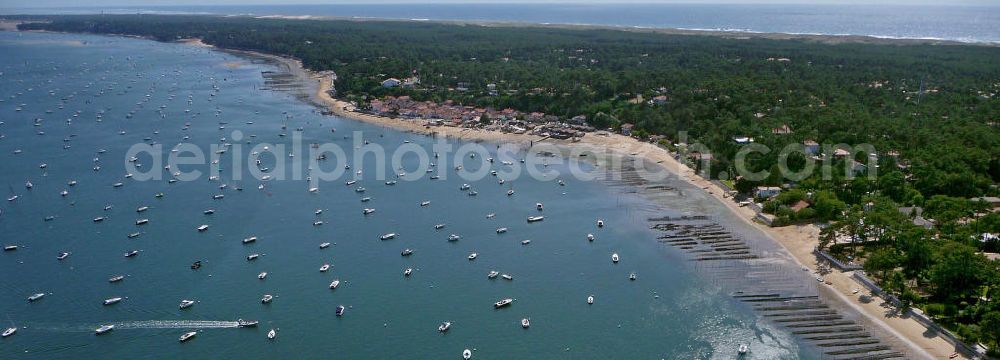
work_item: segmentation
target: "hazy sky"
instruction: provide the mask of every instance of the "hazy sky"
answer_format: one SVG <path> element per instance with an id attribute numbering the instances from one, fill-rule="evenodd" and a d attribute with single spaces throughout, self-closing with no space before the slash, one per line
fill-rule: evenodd
<path id="1" fill-rule="evenodd" d="M 352 4 L 405 3 L 409 4 L 422 3 L 605 3 L 680 3 L 743 4 L 882 4 L 905 5 L 1000 5 L 1000 0 L 627 0 L 623 1 L 605 0 L 366 0 L 227 0 L 91 0 L 87 1 L 71 0 L 0 0 L 0 8 L 74 7 L 81 7 L 125 6 L 132 7 L 174 5 L 186 6 L 197 5 L 252 5 L 271 4 L 275 5 L 292 4 Z"/>

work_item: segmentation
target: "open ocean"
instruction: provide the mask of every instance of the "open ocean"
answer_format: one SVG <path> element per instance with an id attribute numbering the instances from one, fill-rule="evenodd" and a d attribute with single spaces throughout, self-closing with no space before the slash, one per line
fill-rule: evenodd
<path id="1" fill-rule="evenodd" d="M 858 5 L 810 5 L 804 4 L 760 5 L 708 4 L 352 4 L 333 5 L 182 6 L 93 8 L 83 7 L 63 9 L 46 8 L 0 8 L 0 14 L 105 13 L 180 13 L 349 17 L 394 19 L 492 21 L 534 23 L 603 25 L 633 27 L 787 33 L 795 34 L 860 35 L 888 38 L 940 39 L 965 42 L 1000 43 L 1000 5 L 964 6 Z"/>
<path id="2" fill-rule="evenodd" d="M 0 32 L 0 193 L 0 240 L 19 249 L 0 253 L 0 327 L 18 326 L 18 334 L 0 341 L 1 359 L 117 358 L 266 359 L 296 354 L 295 358 L 459 358 L 463 348 L 474 349 L 476 359 L 736 358 L 738 343 L 750 343 L 752 359 L 820 358 L 819 352 L 730 296 L 731 283 L 758 286 L 736 262 L 717 269 L 657 240 L 647 218 L 657 216 L 706 215 L 745 238 L 753 253 L 765 256 L 769 272 L 802 275 L 763 238 L 698 189 L 675 179 L 663 182 L 663 202 L 648 201 L 635 187 L 615 181 L 580 181 L 565 175 L 566 166 L 552 165 L 566 184 L 520 177 L 500 186 L 492 175 L 470 183 L 479 196 L 467 196 L 453 170 L 455 159 L 441 160 L 442 180 L 401 180 L 394 187 L 377 180 L 374 162 L 356 163 L 343 179 L 321 184 L 319 192 L 309 193 L 306 181 L 267 181 L 263 190 L 248 176 L 252 163 L 233 171 L 234 150 L 222 155 L 219 181 L 142 181 L 126 178 L 127 149 L 135 143 L 161 144 L 165 150 L 186 141 L 205 149 L 226 137 L 242 147 L 244 156 L 257 144 L 294 145 L 279 133 L 301 133 L 303 143 L 334 142 L 353 155 L 353 133 L 389 150 L 406 145 L 430 149 L 435 139 L 319 114 L 316 108 L 287 92 L 270 90 L 263 73 L 282 70 L 275 66 L 199 47 L 126 38 L 63 34 Z M 545 203 L 545 221 L 526 224 L 525 217 L 537 214 L 535 202 Z M 237 318 L 260 320 L 259 329 L 234 328 Z M 510 308 L 493 310 L 493 302 L 508 296 L 517 299 Z M 515 276 L 513 281 L 486 278 L 491 268 Z M 488 165 L 465 155 L 456 161 L 472 169 Z M 262 166 L 274 167 L 285 155 L 262 156 Z M 93 330 L 104 323 L 117 326 L 110 334 L 95 336 Z M 150 171 L 159 166 L 149 155 L 136 159 Z M 178 337 L 186 331 L 200 331 L 194 340 L 179 344 Z M 343 185 L 357 169 L 364 170 L 357 185 Z M 443 320 L 455 323 L 446 335 L 435 331 Z M 188 165 L 181 170 L 211 172 L 208 166 Z M 198 301 L 192 308 L 179 310 L 182 298 Z M 102 306 L 103 299 L 125 297 L 121 304 Z M 380 233 L 398 232 L 396 239 L 379 241 Z M 270 328 L 279 329 L 276 341 L 264 338 Z M 264 293 L 276 296 L 271 305 L 260 304 Z M 48 294 L 37 302 L 25 301 L 33 293 Z M 520 318 L 530 317 L 531 329 L 521 329 Z M 342 318 L 333 313 L 339 304 L 348 307 Z M 416 160 L 404 157 L 403 168 L 414 168 Z M 333 278 L 343 281 L 337 290 L 327 288 Z M 117 284 L 107 281 L 113 274 L 127 277 Z M 372 216 L 361 215 L 365 206 L 378 209 Z M 404 247 L 416 250 L 411 257 L 399 256 Z M 204 261 L 201 270 L 189 269 L 194 260 Z M 614 251 L 622 255 L 620 264 L 609 261 Z M 452 232 L 463 237 L 457 242 L 445 241 Z M 317 271 L 324 262 L 333 265 L 327 273 Z M 259 239 L 250 245 L 240 241 L 251 235 Z M 123 257 L 129 250 L 140 250 L 138 257 Z M 408 279 L 401 274 L 406 267 L 415 269 Z M 597 298 L 592 306 L 584 301 L 591 293 Z M 262 254 L 255 262 L 245 260 L 252 253 Z M 237 142 L 233 130 L 242 132 L 244 141 Z M 465 259 L 473 251 L 480 253 L 475 261 Z M 599 217 L 609 225 L 596 228 Z M 816 283 L 803 274 L 804 284 Z M 397 169 L 385 169 L 390 179 Z"/>

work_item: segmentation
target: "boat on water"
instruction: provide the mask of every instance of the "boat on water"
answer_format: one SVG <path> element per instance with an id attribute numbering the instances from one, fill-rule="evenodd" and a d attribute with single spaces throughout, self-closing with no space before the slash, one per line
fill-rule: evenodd
<path id="1" fill-rule="evenodd" d="M 330 289 L 336 289 L 340 284 L 341 283 L 339 279 L 336 279 L 332 281 L 329 286 Z"/>
<path id="2" fill-rule="evenodd" d="M 324 249 L 330 246 L 330 243 L 328 242 L 323 242 L 325 243 L 321 243 L 319 246 L 320 249 Z"/>
<path id="3" fill-rule="evenodd" d="M 324 224 L 325 223 L 321 220 L 318 220 L 313 222 L 313 226 L 320 226 Z"/>
<path id="4" fill-rule="evenodd" d="M 266 272 L 262 272 L 258 274 L 258 279 L 263 280 L 267 277 L 268 273 Z"/>
<path id="5" fill-rule="evenodd" d="M 127 235 L 127 238 L 131 239 L 139 237 L 142 234 L 138 232 L 134 232 L 136 233 L 131 233 Z"/>
<path id="6" fill-rule="evenodd" d="M 62 252 L 57 256 L 57 260 L 63 260 L 67 258 L 70 254 L 67 252 Z"/>
<path id="7" fill-rule="evenodd" d="M 529 223 L 542 221 L 544 220 L 544 216 L 531 216 L 527 218 L 527 222 L 529 222 Z"/>
<path id="8" fill-rule="evenodd" d="M 120 275 L 119 275 L 111 277 L 108 281 L 111 283 L 114 283 L 122 281 L 124 278 L 124 276 Z"/>
<path id="9" fill-rule="evenodd" d="M 742 356 L 748 353 L 749 349 L 747 344 L 740 344 L 737 350 L 738 354 Z"/>
<path id="10" fill-rule="evenodd" d="M 527 318 L 522 318 L 521 321 L 521 327 L 526 329 L 530 327 L 530 320 Z"/>
<path id="11" fill-rule="evenodd" d="M 16 328 L 18 327 L 9 327 L 4 330 L 0 336 L 0 337 L 5 338 L 9 337 L 15 334 L 18 329 Z"/>
<path id="12" fill-rule="evenodd" d="M 2 249 L 5 251 L 16 251 L 18 248 L 18 246 L 16 245 L 7 245 Z"/>
<path id="13" fill-rule="evenodd" d="M 108 306 L 108 305 L 112 305 L 120 302 L 123 299 L 120 297 L 116 297 L 112 298 L 106 299 L 103 301 L 103 305 Z"/>
<path id="14" fill-rule="evenodd" d="M 506 298 L 498 301 L 494 303 L 494 307 L 497 309 L 505 307 L 510 305 L 514 300 L 515 299 L 510 298 Z"/>
<path id="15" fill-rule="evenodd" d="M 507 196 L 511 196 L 515 194 L 514 189 L 513 191 L 512 189 L 507 191 Z"/>
<path id="16" fill-rule="evenodd" d="M 472 187 L 468 184 L 462 184 L 460 188 L 461 191 L 469 190 Z"/>
<path id="17" fill-rule="evenodd" d="M 185 309 L 190 307 L 194 305 L 195 303 L 195 301 L 189 300 L 182 300 L 179 305 L 180 310 L 181 309 Z"/>
<path id="18" fill-rule="evenodd" d="M 589 295 L 587 298 L 587 303 L 592 305 L 594 302 L 594 297 L 593 295 Z"/>
<path id="19" fill-rule="evenodd" d="M 240 329 L 241 328 L 258 327 L 257 326 L 259 322 L 257 321 L 252 321 L 254 320 L 249 321 L 241 319 L 237 319 L 237 325 Z"/>
<path id="20" fill-rule="evenodd" d="M 363 197 L 359 200 L 362 202 L 367 202 L 371 201 L 371 198 L 369 197 Z"/>
<path id="21" fill-rule="evenodd" d="M 257 259 L 260 255 L 255 253 L 256 254 L 251 254 L 247 256 L 247 261 L 252 261 Z"/>
<path id="22" fill-rule="evenodd" d="M 136 209 L 136 212 L 140 213 L 143 212 L 147 211 L 150 208 L 147 206 L 141 206 Z"/>
<path id="23" fill-rule="evenodd" d="M 201 225 L 197 227 L 197 231 L 202 232 L 208 230 L 209 226 L 210 225 L 204 224 Z"/>
<path id="24" fill-rule="evenodd" d="M 367 215 L 375 212 L 375 209 L 373 208 L 364 208 L 362 213 L 364 214 L 362 215 Z"/>
<path id="25" fill-rule="evenodd" d="M 191 266 L 190 265 L 191 269 L 195 270 L 200 269 L 201 265 L 202 267 L 202 263 L 199 259 L 198 261 L 193 262 Z"/>
<path id="26" fill-rule="evenodd" d="M 478 194 L 478 192 L 474 191 L 469 191 L 467 195 L 470 196 L 477 196 Z"/>
<path id="27" fill-rule="evenodd" d="M 488 273 L 488 278 L 491 279 L 495 279 L 498 275 L 499 277 L 499 272 L 492 270 Z"/>
<path id="28" fill-rule="evenodd" d="M 501 278 L 506 279 L 504 280 L 512 281 L 513 279 L 512 275 L 506 274 L 501 274 Z"/>
<path id="29" fill-rule="evenodd" d="M 401 252 L 401 256 L 408 256 L 412 255 L 414 251 L 412 249 L 406 248 Z"/>
<path id="30" fill-rule="evenodd" d="M 421 205 L 422 207 L 430 205 L 431 202 L 429 201 L 423 201 L 420 203 L 420 207 Z"/>
<path id="31" fill-rule="evenodd" d="M 601 228 L 604 227 L 604 221 L 602 220 L 597 220 L 597 227 Z"/>
<path id="32" fill-rule="evenodd" d="M 140 219 L 135 222 L 136 225 L 144 225 L 150 222 L 149 221 L 148 219 Z"/>
<path id="33" fill-rule="evenodd" d="M 408 277 L 409 276 L 412 274 L 412 268 L 408 268 L 406 269 L 405 269 L 403 274 Z"/>
<path id="34" fill-rule="evenodd" d="M 276 330 L 271 328 L 267 334 L 267 338 L 270 340 L 274 340 L 276 338 L 277 334 Z"/>
<path id="35" fill-rule="evenodd" d="M 450 241 L 451 242 L 459 240 L 461 238 L 459 235 L 455 234 L 451 234 L 450 236 L 449 234 L 448 241 Z"/>
<path id="36" fill-rule="evenodd" d="M 539 202 L 540 203 L 536 203 L 536 208 L 538 211 L 542 211 L 543 209 L 543 204 Z"/>
<path id="37" fill-rule="evenodd" d="M 124 253 L 124 257 L 129 258 L 136 256 L 140 253 L 139 252 L 138 250 L 134 250 Z"/>
<path id="38" fill-rule="evenodd" d="M 636 273 L 635 272 L 631 272 L 628 279 L 633 281 L 637 279 Z"/>
<path id="39" fill-rule="evenodd" d="M 343 316 L 344 313 L 346 308 L 342 305 L 338 305 L 336 309 L 336 316 Z"/>
<path id="40" fill-rule="evenodd" d="M 471 350 L 467 349 L 465 349 L 462 354 L 462 356 L 464 360 L 468 360 L 471 359 L 472 355 L 472 354 Z"/>
<path id="41" fill-rule="evenodd" d="M 501 227 L 497 229 L 496 228 L 496 233 L 499 234 L 506 233 L 508 230 L 509 229 L 505 227 Z"/>
<path id="42" fill-rule="evenodd" d="M 33 302 L 41 299 L 46 295 L 43 293 L 36 293 L 31 295 L 26 299 L 30 302 Z"/>
<path id="43" fill-rule="evenodd" d="M 619 255 L 617 253 L 613 253 L 611 256 L 611 259 L 613 263 L 618 263 L 620 259 L 619 260 Z"/>
<path id="44" fill-rule="evenodd" d="M 192 332 L 188 332 L 183 334 L 179 337 L 179 342 L 185 342 L 193 338 L 197 335 L 197 332 L 193 331 Z"/>
<path id="45" fill-rule="evenodd" d="M 438 326 L 438 331 L 443 333 L 448 331 L 450 328 L 452 324 L 451 322 L 444 322 Z"/>
<path id="46" fill-rule="evenodd" d="M 330 266 L 329 264 L 323 264 L 319 269 L 320 272 L 325 272 L 329 270 Z"/>
<path id="47" fill-rule="evenodd" d="M 531 243 L 531 240 L 529 239 L 525 239 L 527 240 L 522 240 L 521 243 L 523 245 L 527 245 Z"/>
<path id="48" fill-rule="evenodd" d="M 203 211 L 204 216 L 205 215 L 210 215 L 215 213 L 215 210 L 213 209 L 207 209 Z"/>
<path id="49" fill-rule="evenodd" d="M 468 260 L 471 260 L 469 261 L 476 259 L 478 257 L 478 253 L 473 252 L 468 255 Z"/>
<path id="50" fill-rule="evenodd" d="M 95 331 L 95 335 L 101 335 L 110 332 L 116 327 L 112 324 L 106 324 L 108 325 L 103 325 L 96 329 Z"/>
<path id="51" fill-rule="evenodd" d="M 396 237 L 396 233 L 388 233 L 380 236 L 380 240 L 387 240 L 392 239 Z"/>
<path id="52" fill-rule="evenodd" d="M 267 304 L 271 302 L 273 300 L 273 296 L 269 294 L 265 294 L 262 298 L 261 301 L 263 304 Z"/>
<path id="53" fill-rule="evenodd" d="M 594 235 L 588 233 L 587 236 L 587 240 L 591 242 L 593 242 L 595 239 Z"/>
<path id="54" fill-rule="evenodd" d="M 434 229 L 438 230 L 441 229 L 442 229 L 447 225 L 443 224 L 436 224 L 435 226 L 434 224 Z"/>
<path id="55" fill-rule="evenodd" d="M 95 217 L 93 220 L 94 223 L 103 222 L 101 221 L 105 220 L 105 217 Z"/>
<path id="56" fill-rule="evenodd" d="M 257 239 L 257 237 L 256 236 L 252 236 L 250 237 L 244 238 L 242 241 L 243 244 L 247 244 L 255 242 Z"/>

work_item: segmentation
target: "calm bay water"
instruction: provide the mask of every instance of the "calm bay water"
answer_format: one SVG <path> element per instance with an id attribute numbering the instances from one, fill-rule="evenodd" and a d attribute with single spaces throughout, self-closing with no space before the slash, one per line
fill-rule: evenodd
<path id="1" fill-rule="evenodd" d="M 63 9 L 52 8 L 32 9 L 27 7 L 0 9 L 0 13 L 32 13 L 41 14 L 64 13 L 189 13 L 352 17 L 369 18 L 492 21 L 536 23 L 604 25 L 612 26 L 789 33 L 796 34 L 859 35 L 894 38 L 916 38 L 995 43 L 1000 42 L 1000 7 L 995 5 L 965 6 L 940 5 L 934 6 L 894 5 L 780 4 L 632 4 L 347 4 L 325 5 L 254 5 L 73 8 Z"/>
<path id="2" fill-rule="evenodd" d="M 390 150 L 408 141 L 429 149 L 435 140 L 316 113 L 316 109 L 286 93 L 264 90 L 262 71 L 277 70 L 272 66 L 193 46 L 99 36 L 0 32 L 0 135 L 0 192 L 20 198 L 0 204 L 0 243 L 20 245 L 17 251 L 0 253 L 0 323 L 21 327 L 17 334 L 0 342 L 0 358 L 271 358 L 288 353 L 300 358 L 459 358 L 463 348 L 475 348 L 475 358 L 735 358 L 738 343 L 751 343 L 751 358 L 818 358 L 813 351 L 732 299 L 721 285 L 704 275 L 686 256 L 657 242 L 645 219 L 655 216 L 721 212 L 719 206 L 677 181 L 674 185 L 692 194 L 663 209 L 621 187 L 563 176 L 567 186 L 523 177 L 500 186 L 492 176 L 470 183 L 480 194 L 473 198 L 458 189 L 464 181 L 453 174 L 453 159 L 440 159 L 442 180 L 401 181 L 393 187 L 373 178 L 375 163 L 352 164 L 365 172 L 359 184 L 369 189 L 362 196 L 339 180 L 321 185 L 319 193 L 309 193 L 306 181 L 271 181 L 260 191 L 243 164 L 244 181 L 232 180 L 232 153 L 222 156 L 221 181 L 139 181 L 125 178 L 126 149 L 145 140 L 171 148 L 185 137 L 205 149 L 239 129 L 252 144 L 292 144 L 280 127 L 302 128 L 303 143 L 334 142 L 351 154 L 353 131 Z M 536 202 L 545 203 L 544 222 L 527 224 Z M 260 329 L 237 329 L 232 322 L 238 318 L 261 320 Z M 512 307 L 495 311 L 491 304 L 504 296 L 518 299 Z M 515 276 L 513 281 L 486 279 L 491 268 Z M 108 322 L 118 327 L 110 335 L 94 336 L 93 329 Z M 176 337 L 189 330 L 201 331 L 196 339 L 181 345 Z M 435 330 L 441 321 L 453 321 L 452 331 L 442 335 Z M 49 294 L 39 302 L 27 303 L 26 297 L 39 291 Z M 178 310 L 181 298 L 199 301 L 191 309 Z M 119 305 L 102 306 L 103 298 L 126 297 Z M 463 157 L 460 162 L 474 170 L 482 161 Z M 269 328 L 280 329 L 277 341 L 264 338 Z M 518 326 L 521 317 L 531 317 L 532 327 L 526 330 Z M 266 292 L 277 297 L 269 306 L 259 302 Z M 390 231 L 401 236 L 382 242 L 377 236 Z M 339 303 L 349 307 L 344 317 L 333 315 Z M 136 248 L 142 251 L 136 258 L 124 258 L 122 253 Z M 336 291 L 326 287 L 335 277 L 344 281 Z M 114 285 L 106 279 L 119 273 L 128 277 Z M 194 260 L 205 261 L 200 271 L 188 269 Z M 256 235 L 258 242 L 244 246 L 239 240 Z M 616 266 L 608 258 L 614 251 L 623 257 Z M 399 256 L 404 247 L 416 250 L 412 257 Z M 362 216 L 364 206 L 378 209 L 374 215 Z M 444 240 L 453 232 L 463 238 L 454 243 Z M 257 262 L 244 259 L 250 253 L 263 254 Z M 327 273 L 317 271 L 324 262 L 334 266 Z M 601 230 L 594 225 L 599 217 L 609 224 Z M 584 302 L 589 293 L 597 297 L 594 306 Z M 63 250 L 72 254 L 64 261 L 55 260 Z M 473 250 L 481 255 L 473 262 L 465 258 Z M 406 267 L 416 270 L 408 279 L 401 274 Z M 188 166 L 183 169 L 209 171 L 207 166 Z M 206 233 L 194 230 L 200 224 L 211 225 Z M 317 248 L 322 241 L 335 244 L 324 250 Z M 263 270 L 270 274 L 263 282 L 256 277 Z M 493 231 L 501 226 L 511 229 L 503 235 Z M 148 169 L 153 159 L 139 157 Z M 279 159 L 264 157 L 266 167 Z M 633 270 L 640 280 L 626 279 Z M 133 224 L 148 217 L 149 225 Z M 590 232 L 598 241 L 585 241 Z"/>

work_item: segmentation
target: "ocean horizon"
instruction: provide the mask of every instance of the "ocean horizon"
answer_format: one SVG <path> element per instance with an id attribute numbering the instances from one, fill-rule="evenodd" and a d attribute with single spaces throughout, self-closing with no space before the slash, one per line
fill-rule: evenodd
<path id="1" fill-rule="evenodd" d="M 804 5 L 800 4 L 762 5 L 706 4 L 400 4 L 272 5 L 143 6 L 139 7 L 0 8 L 0 14 L 135 14 L 180 14 L 321 17 L 426 21 L 462 21 L 605 26 L 631 28 L 672 29 L 700 31 L 721 31 L 755 33 L 776 33 L 800 35 L 863 36 L 888 39 L 917 39 L 996 44 L 1000 42 L 1000 6 L 856 5 Z"/>

